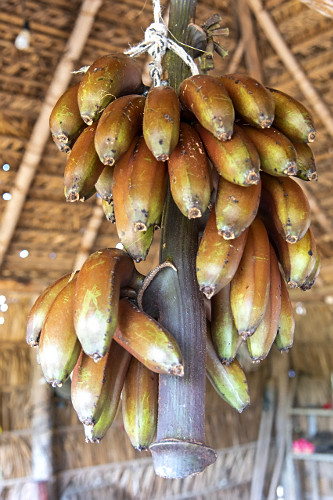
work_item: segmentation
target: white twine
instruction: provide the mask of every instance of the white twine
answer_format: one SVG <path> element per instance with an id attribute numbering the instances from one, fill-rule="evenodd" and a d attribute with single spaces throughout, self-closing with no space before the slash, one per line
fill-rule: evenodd
<path id="1" fill-rule="evenodd" d="M 193 76 L 200 73 L 197 66 L 190 55 L 179 45 L 168 37 L 168 30 L 162 19 L 161 13 L 160 0 L 153 0 L 154 21 L 145 31 L 144 41 L 124 52 L 127 55 L 134 57 L 145 52 L 152 56 L 153 61 L 149 63 L 151 77 L 152 77 L 154 86 L 161 86 L 161 78 L 163 70 L 162 65 L 162 59 L 165 54 L 167 49 L 171 50 L 183 60 L 190 69 Z"/>

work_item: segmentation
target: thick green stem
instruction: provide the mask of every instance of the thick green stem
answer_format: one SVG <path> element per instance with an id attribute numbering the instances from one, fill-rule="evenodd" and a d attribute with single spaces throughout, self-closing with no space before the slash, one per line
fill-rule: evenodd
<path id="1" fill-rule="evenodd" d="M 188 220 L 181 213 L 175 204 L 169 191 L 163 216 L 160 261 L 170 260 L 177 267 L 177 273 L 169 268 L 163 270 L 153 284 L 148 296 L 155 299 L 159 313 L 159 320 L 177 339 L 184 357 L 184 378 L 160 375 L 159 406 L 157 441 L 150 446 L 154 462 L 155 472 L 159 475 L 170 478 L 185 477 L 201 471 L 216 460 L 215 452 L 205 445 L 204 414 L 205 410 L 205 347 L 206 325 L 203 300 L 196 280 L 195 263 L 198 241 L 198 224 L 196 220 Z M 171 4 L 169 29 L 178 41 L 187 42 L 186 29 L 188 24 L 194 17 L 196 2 L 192 0 L 172 0 Z M 166 61 L 169 83 L 176 88 L 187 74 L 187 69 L 179 59 L 170 54 Z"/>

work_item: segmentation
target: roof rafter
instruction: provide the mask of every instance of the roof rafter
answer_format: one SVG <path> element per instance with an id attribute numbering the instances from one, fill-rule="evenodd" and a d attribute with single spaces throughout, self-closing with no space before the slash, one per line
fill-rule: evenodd
<path id="1" fill-rule="evenodd" d="M 0 267 L 3 262 L 5 255 L 13 237 L 18 222 L 31 184 L 33 180 L 43 153 L 44 149 L 49 138 L 49 119 L 50 113 L 55 103 L 60 96 L 66 89 L 72 77 L 71 72 L 74 68 L 74 64 L 81 54 L 92 27 L 94 19 L 98 11 L 102 4 L 102 0 L 83 0 L 81 7 L 72 32 L 68 40 L 62 57 L 55 70 L 54 75 L 47 92 L 39 115 L 33 128 L 31 136 L 15 179 L 15 184 L 11 190 L 12 198 L 7 205 L 2 218 L 0 229 Z"/>

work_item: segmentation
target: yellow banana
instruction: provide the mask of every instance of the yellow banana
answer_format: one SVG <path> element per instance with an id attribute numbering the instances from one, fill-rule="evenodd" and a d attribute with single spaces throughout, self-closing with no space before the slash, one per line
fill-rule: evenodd
<path id="1" fill-rule="evenodd" d="M 313 180 L 317 181 L 318 179 L 317 171 L 315 162 L 313 154 L 309 144 L 293 142 L 296 151 L 297 157 L 297 171 L 296 176 L 301 179 L 307 181 L 313 181 Z"/>
<path id="2" fill-rule="evenodd" d="M 295 322 L 293 310 L 287 286 L 282 276 L 281 277 L 281 308 L 280 315 L 278 323 L 278 330 L 274 342 L 277 348 L 281 351 L 288 351 L 292 347 L 293 343 L 295 326 Z"/>

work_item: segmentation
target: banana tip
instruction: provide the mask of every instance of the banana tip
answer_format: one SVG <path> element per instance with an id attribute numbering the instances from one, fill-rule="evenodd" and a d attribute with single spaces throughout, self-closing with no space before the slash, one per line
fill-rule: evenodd
<path id="1" fill-rule="evenodd" d="M 93 121 L 93 119 L 88 115 L 83 115 L 81 116 L 83 121 L 89 126 L 92 125 Z"/>
<path id="2" fill-rule="evenodd" d="M 181 364 L 180 364 L 172 367 L 171 371 L 172 375 L 177 375 L 175 376 L 183 377 L 184 375 L 184 366 Z"/>
<path id="3" fill-rule="evenodd" d="M 136 222 L 133 227 L 135 233 L 136 232 L 143 232 L 147 231 L 147 227 L 145 223 L 141 222 Z"/>
<path id="4" fill-rule="evenodd" d="M 189 219 L 200 218 L 202 215 L 202 213 L 200 209 L 196 207 L 193 207 L 189 209 L 188 213 L 188 217 Z"/>
<path id="5" fill-rule="evenodd" d="M 211 299 L 215 292 L 215 287 L 209 286 L 204 286 L 201 288 L 201 292 L 208 298 L 206 299 Z"/>
<path id="6" fill-rule="evenodd" d="M 71 191 L 71 192 L 68 193 L 66 197 L 66 201 L 71 203 L 79 201 L 80 197 L 79 198 L 79 193 Z"/>

